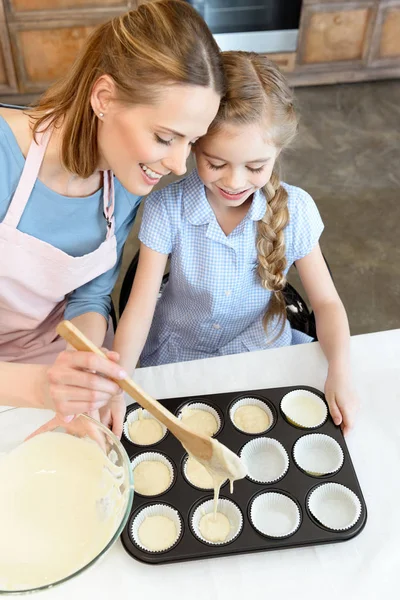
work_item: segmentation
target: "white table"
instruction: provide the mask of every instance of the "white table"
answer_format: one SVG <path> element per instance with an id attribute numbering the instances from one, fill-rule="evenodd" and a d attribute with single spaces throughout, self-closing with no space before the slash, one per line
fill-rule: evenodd
<path id="1" fill-rule="evenodd" d="M 335 599 L 391 600 L 399 597 L 400 535 L 400 330 L 352 337 L 352 360 L 355 383 L 362 401 L 362 408 L 356 426 L 347 441 L 368 508 L 368 519 L 364 531 L 352 540 L 339 544 L 268 552 L 160 566 L 149 566 L 136 561 L 127 554 L 119 541 L 103 560 L 79 577 L 58 588 L 35 596 L 41 599 L 56 600 L 78 598 L 107 598 L 133 600 L 165 600 L 181 598 L 218 600 L 261 597 L 292 600 Z M 135 378 L 151 395 L 162 398 L 303 384 L 323 389 L 326 372 L 326 362 L 318 344 L 312 344 L 138 370 Z"/>

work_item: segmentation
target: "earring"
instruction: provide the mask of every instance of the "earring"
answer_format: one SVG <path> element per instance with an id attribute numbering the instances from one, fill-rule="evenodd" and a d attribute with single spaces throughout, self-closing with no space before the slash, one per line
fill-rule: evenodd
<path id="1" fill-rule="evenodd" d="M 100 112 L 98 116 L 101 118 L 105 117 L 104 116 L 104 113 L 102 112 Z"/>

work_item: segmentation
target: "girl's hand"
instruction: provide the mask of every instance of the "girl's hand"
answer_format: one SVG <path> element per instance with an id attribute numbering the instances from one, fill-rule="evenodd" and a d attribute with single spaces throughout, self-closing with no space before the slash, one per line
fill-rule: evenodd
<path id="1" fill-rule="evenodd" d="M 123 425 L 126 412 L 126 406 L 123 393 L 120 393 L 112 398 L 107 405 L 100 409 L 100 420 L 106 427 L 110 428 L 116 437 L 121 438 L 123 430 Z"/>
<path id="2" fill-rule="evenodd" d="M 358 397 L 352 386 L 350 376 L 347 372 L 330 368 L 328 374 L 325 385 L 325 394 L 329 407 L 330 413 L 335 424 L 341 426 L 344 435 L 347 435 L 354 424 L 357 411 L 358 411 L 360 402 Z"/>
<path id="3" fill-rule="evenodd" d="M 55 411 L 64 417 L 97 410 L 108 404 L 112 398 L 121 392 L 121 388 L 112 379 L 122 379 L 126 377 L 126 372 L 116 363 L 119 359 L 118 353 L 109 351 L 103 348 L 109 360 L 100 357 L 91 352 L 65 351 L 59 354 L 54 364 L 46 369 L 42 392 L 44 399 L 44 407 Z"/>

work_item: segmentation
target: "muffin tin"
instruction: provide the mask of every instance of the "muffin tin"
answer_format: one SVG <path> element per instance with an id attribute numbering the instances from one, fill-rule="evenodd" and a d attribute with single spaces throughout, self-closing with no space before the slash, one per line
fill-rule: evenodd
<path id="1" fill-rule="evenodd" d="M 287 454 L 289 465 L 283 464 L 279 478 L 269 483 L 262 483 L 248 477 L 234 483 L 234 494 L 229 494 L 229 484 L 225 482 L 220 491 L 220 498 L 233 502 L 241 515 L 240 531 L 226 543 L 213 544 L 200 539 L 193 530 L 193 520 L 200 505 L 212 499 L 213 491 L 199 489 L 190 484 L 182 472 L 187 454 L 179 442 L 169 433 L 159 442 L 151 446 L 137 446 L 123 434 L 122 442 L 132 461 L 142 453 L 153 452 L 161 453 L 172 463 L 174 470 L 173 483 L 166 492 L 157 496 L 145 497 L 135 492 L 131 514 L 121 536 L 122 542 L 127 552 L 136 559 L 149 564 L 158 564 L 252 552 L 313 545 L 343 541 L 353 538 L 361 532 L 365 525 L 367 517 L 367 509 L 348 450 L 341 431 L 328 415 L 324 423 L 317 427 L 308 428 L 296 426 L 287 419 L 281 409 L 281 402 L 285 395 L 291 392 L 312 392 L 326 403 L 323 393 L 309 386 L 289 387 L 169 399 L 161 401 L 174 414 L 179 415 L 184 405 L 195 403 L 204 403 L 215 409 L 221 417 L 221 427 L 214 437 L 239 455 L 250 446 L 251 450 L 264 447 L 281 449 L 282 462 Z M 140 547 L 132 534 L 135 519 L 142 510 L 154 505 L 161 505 L 169 507 L 179 514 L 181 529 L 176 543 L 166 551 L 150 552 Z M 343 461 L 339 460 L 337 472 L 324 475 L 306 472 L 294 461 L 293 447 L 299 439 L 311 434 L 322 434 L 334 440 L 343 454 Z M 256 434 L 243 433 L 235 426 L 230 417 L 232 405 L 244 398 L 254 398 L 268 405 L 273 417 L 273 423 L 264 433 Z M 343 527 L 341 510 L 334 505 L 327 518 L 338 525 L 336 530 L 329 529 L 312 514 L 309 505 L 310 496 L 312 510 L 317 502 L 322 502 L 322 512 L 319 506 L 315 509 L 323 514 L 322 520 L 326 519 L 326 507 L 323 503 L 340 501 L 342 497 L 352 504 L 344 505 L 344 513 L 349 512 L 350 525 Z M 272 510 L 289 510 L 284 528 L 280 528 L 279 517 L 264 518 L 270 506 Z M 137 408 L 135 404 L 128 407 L 127 415 Z M 329 483 L 336 484 L 332 486 L 319 487 Z M 256 516 L 257 525 L 250 520 Z"/>

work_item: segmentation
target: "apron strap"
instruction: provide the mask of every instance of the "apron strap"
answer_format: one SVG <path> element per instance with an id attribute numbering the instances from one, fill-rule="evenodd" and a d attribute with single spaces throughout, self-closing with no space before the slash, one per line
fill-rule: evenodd
<path id="1" fill-rule="evenodd" d="M 114 177 L 112 171 L 108 170 L 103 172 L 103 210 L 105 218 L 107 222 L 107 232 L 106 239 L 109 239 L 114 233 L 115 227 L 114 208 L 115 202 L 114 181 Z"/>
<path id="2" fill-rule="evenodd" d="M 33 139 L 30 145 L 23 170 L 20 179 L 13 197 L 11 201 L 6 215 L 2 223 L 14 228 L 17 228 L 20 220 L 30 196 L 38 175 L 44 156 L 51 134 L 51 127 L 44 132 L 37 133 L 38 143 Z"/>

